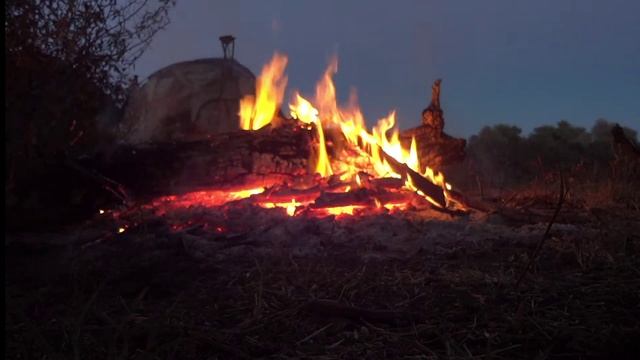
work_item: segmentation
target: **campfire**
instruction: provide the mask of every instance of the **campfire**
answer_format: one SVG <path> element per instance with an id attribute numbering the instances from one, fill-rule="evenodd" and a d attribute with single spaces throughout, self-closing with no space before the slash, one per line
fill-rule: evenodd
<path id="1" fill-rule="evenodd" d="M 227 182 L 230 168 L 218 163 L 211 168 L 224 172 L 226 179 L 217 183 L 214 179 L 207 188 L 154 197 L 147 205 L 162 212 L 172 209 L 197 206 L 216 207 L 250 204 L 264 208 L 277 208 L 291 216 L 307 216 L 352 215 L 400 211 L 430 207 L 445 211 L 465 211 L 465 206 L 461 197 L 445 179 L 444 174 L 429 166 L 422 167 L 416 136 L 402 140 L 393 110 L 368 131 L 354 91 L 346 107 L 338 106 L 332 77 L 337 71 L 337 58 L 332 59 L 317 85 L 313 100 L 309 100 L 296 91 L 288 107 L 290 112 L 288 117 L 280 112 L 287 83 L 285 72 L 288 58 L 278 53 L 264 66 L 256 84 L 256 94 L 241 99 L 239 115 L 241 131 L 227 136 L 221 148 L 232 142 L 249 143 L 255 150 L 263 156 L 249 173 Z M 244 151 L 234 154 L 223 148 L 221 153 L 233 157 L 250 155 Z M 439 108 L 439 82 L 434 87 L 438 92 L 434 97 Z"/>
<path id="2" fill-rule="evenodd" d="M 528 120 L 544 112 L 546 118 L 562 117 L 578 99 L 581 115 L 616 104 L 615 116 L 625 117 L 624 101 L 612 101 L 616 83 L 631 75 L 629 67 L 608 75 L 606 66 L 626 61 L 631 53 L 619 35 L 632 32 L 618 6 L 607 13 L 616 24 L 609 40 L 600 26 L 595 44 L 611 61 L 596 58 L 598 73 L 589 77 L 593 63 L 569 62 L 579 69 L 581 92 L 571 82 L 576 72 L 554 62 L 554 72 L 525 58 L 541 52 L 559 60 L 593 58 L 582 40 L 554 34 L 553 18 L 535 24 L 529 17 L 549 13 L 545 7 L 460 11 L 435 4 L 375 6 L 377 11 L 337 3 L 313 7 L 243 6 L 239 24 L 236 7 L 207 5 L 214 17 L 188 15 L 195 5 L 181 5 L 179 21 L 203 21 L 191 35 L 181 26 L 167 26 L 169 8 L 175 1 L 73 1 L 24 1 L 8 2 L 6 12 L 6 171 L 5 287 L 7 359 L 142 359 L 276 359 L 426 359 L 637 358 L 640 323 L 640 151 L 636 130 L 599 118 L 590 130 L 565 119 L 553 125 Z M 392 103 L 371 116 L 355 94 L 338 94 L 338 57 L 309 69 L 311 51 L 294 58 L 277 52 L 254 72 L 234 58 L 235 36 L 221 35 L 222 56 L 192 58 L 206 50 L 191 46 L 179 53 L 185 58 L 148 73 L 149 66 L 168 60 L 157 50 L 144 55 L 156 33 L 167 27 L 168 50 L 180 49 L 180 38 L 211 43 L 210 32 L 222 26 L 236 28 L 249 43 L 287 43 L 293 55 L 312 43 L 316 54 L 330 44 L 359 45 L 345 52 L 375 79 L 413 76 L 430 60 L 447 64 L 446 94 L 441 92 L 442 79 L 424 79 L 424 89 L 413 94 L 393 88 L 386 99 L 426 97 L 413 113 Z M 482 98 L 480 118 L 456 119 L 469 140 L 447 136 L 441 100 L 456 92 L 456 77 L 481 79 L 490 61 L 498 68 L 465 93 L 481 93 L 502 79 L 507 89 L 538 76 L 505 100 L 494 93 Z M 564 7 L 556 13 L 571 12 L 570 30 L 591 23 L 590 12 Z M 305 61 L 312 78 L 308 84 L 291 84 L 294 61 Z M 603 79 L 608 87 L 595 106 L 580 99 Z M 503 41 L 505 32 L 539 40 L 518 45 L 515 58 L 512 41 Z M 310 13 L 331 31 L 314 31 L 303 23 Z M 491 30 L 464 43 L 463 35 L 484 25 Z M 390 89 L 381 83 L 363 90 L 368 97 Z M 483 61 L 453 61 L 470 50 Z M 382 61 L 406 67 L 393 68 L 377 71 Z M 497 115 L 515 123 L 486 123 Z M 530 96 L 544 101 L 509 103 Z M 578 48 L 550 46 L 560 41 Z M 141 84 L 131 71 L 146 75 Z"/>
<path id="3" fill-rule="evenodd" d="M 368 129 L 354 90 L 345 106 L 338 104 L 333 78 L 338 68 L 337 58 L 332 58 L 317 84 L 312 98 L 295 91 L 287 105 L 284 98 L 287 84 L 286 69 L 288 57 L 276 52 L 255 80 L 255 93 L 239 98 L 236 129 L 185 141 L 120 144 L 113 153 L 69 165 L 98 181 L 125 205 L 103 207 L 97 212 L 116 221 L 116 233 L 127 232 L 146 223 L 146 219 L 161 217 L 173 230 L 180 231 L 194 226 L 219 233 L 244 232 L 248 226 L 259 224 L 257 217 L 264 217 L 267 225 L 274 217 L 327 218 L 423 212 L 428 217 L 466 213 L 472 206 L 445 178 L 440 168 L 458 162 L 464 157 L 465 140 L 452 138 L 443 132 L 444 118 L 440 103 L 440 79 L 433 83 L 430 105 L 422 113 L 422 125 L 400 132 L 393 110 Z M 286 116 L 281 109 L 288 109 Z"/>

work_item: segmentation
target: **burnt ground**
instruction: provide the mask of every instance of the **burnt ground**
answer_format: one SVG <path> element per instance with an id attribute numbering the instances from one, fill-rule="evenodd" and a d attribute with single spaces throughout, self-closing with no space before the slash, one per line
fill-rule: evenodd
<path id="1" fill-rule="evenodd" d="M 640 216 L 637 209 L 619 206 L 580 207 L 567 203 L 553 226 L 538 258 L 519 286 L 517 280 L 529 262 L 532 250 L 542 237 L 554 208 L 553 201 L 543 204 L 510 205 L 488 213 L 475 212 L 465 216 L 453 216 L 432 211 L 369 215 L 356 218 L 289 218 L 280 210 L 240 208 L 225 213 L 193 208 L 160 217 L 141 210 L 117 219 L 105 215 L 57 233 L 6 234 L 6 338 L 8 359 L 230 359 L 254 358 L 287 359 L 307 358 L 326 359 L 544 359 L 633 358 L 640 350 Z M 127 230 L 119 235 L 115 229 L 127 225 Z M 174 222 L 190 224 L 177 230 Z"/>

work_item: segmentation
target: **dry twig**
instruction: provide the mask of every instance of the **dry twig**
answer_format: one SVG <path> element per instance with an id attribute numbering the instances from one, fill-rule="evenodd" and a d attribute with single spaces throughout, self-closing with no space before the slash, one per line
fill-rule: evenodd
<path id="1" fill-rule="evenodd" d="M 545 232 L 537 244 L 535 248 L 530 257 L 529 261 L 527 265 L 519 277 L 515 285 L 516 289 L 519 286 L 526 275 L 532 267 L 540 253 L 545 241 L 549 236 L 551 228 L 556 219 L 559 214 L 567 193 L 564 181 L 564 177 L 562 173 L 560 173 L 560 192 L 557 204 L 553 215 L 551 219 L 548 224 Z"/>

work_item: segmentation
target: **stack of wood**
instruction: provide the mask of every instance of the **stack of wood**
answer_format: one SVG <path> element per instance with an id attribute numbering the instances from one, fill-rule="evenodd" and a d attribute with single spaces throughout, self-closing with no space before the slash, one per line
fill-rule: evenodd
<path id="1" fill-rule="evenodd" d="M 310 173 L 313 166 L 308 160 L 314 158 L 313 153 L 316 149 L 315 129 L 299 125 L 297 121 L 279 116 L 278 121 L 257 131 L 237 131 L 212 135 L 206 140 L 186 142 L 167 142 L 121 147 L 108 157 L 88 159 L 77 167 L 86 169 L 106 186 L 121 185 L 123 196 L 141 199 L 213 188 L 221 189 L 249 184 L 271 185 L 267 181 L 290 184 Z M 464 157 L 465 140 L 453 138 L 443 132 L 444 120 L 439 98 L 440 84 L 440 79 L 434 83 L 431 104 L 423 112 L 423 124 L 402 134 L 403 141 L 410 142 L 413 135 L 419 143 L 419 154 L 424 166 L 429 166 L 436 169 L 460 160 Z M 409 178 L 415 186 L 444 207 L 445 199 L 442 189 L 407 167 L 384 154 L 396 172 L 402 175 L 403 179 Z M 328 151 L 335 151 L 340 142 L 333 141 Z"/>
<path id="2" fill-rule="evenodd" d="M 410 145 L 412 137 L 415 137 L 418 147 L 418 152 L 421 168 L 428 166 L 435 169 L 440 169 L 445 166 L 460 162 L 465 158 L 465 152 L 466 140 L 455 138 L 443 132 L 445 124 L 444 117 L 444 113 L 440 105 L 440 93 L 441 79 L 437 79 L 432 86 L 432 96 L 430 104 L 422 113 L 422 123 L 420 126 L 406 130 L 401 133 L 401 140 L 406 148 Z"/>
<path id="3" fill-rule="evenodd" d="M 210 188 L 221 188 L 239 186 L 249 183 L 269 185 L 267 181 L 289 181 L 307 173 L 309 155 L 312 148 L 313 132 L 303 127 L 286 125 L 277 127 L 268 126 L 258 131 L 238 131 L 213 135 L 207 140 L 184 142 L 164 142 L 133 146 L 123 146 L 107 157 L 85 159 L 77 166 L 87 170 L 106 185 L 111 182 L 122 184 L 129 196 L 139 199 L 146 199 L 161 195 L 176 194 Z"/>

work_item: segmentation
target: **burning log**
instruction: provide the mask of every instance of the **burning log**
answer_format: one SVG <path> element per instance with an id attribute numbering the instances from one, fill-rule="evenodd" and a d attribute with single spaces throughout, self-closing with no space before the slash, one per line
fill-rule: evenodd
<path id="1" fill-rule="evenodd" d="M 415 194 L 408 192 L 391 192 L 380 190 L 371 190 L 363 188 L 359 190 L 341 193 L 322 192 L 311 207 L 317 209 L 338 207 L 351 206 L 359 206 L 376 207 L 377 203 L 380 206 L 386 204 L 410 203 Z"/>
<path id="2" fill-rule="evenodd" d="M 415 188 L 421 191 L 443 208 L 446 207 L 446 200 L 443 188 L 440 187 L 434 184 L 405 164 L 399 162 L 381 150 L 380 150 L 386 160 L 393 169 L 402 176 L 403 179 L 409 179 Z"/>
<path id="3" fill-rule="evenodd" d="M 281 187 L 269 189 L 263 193 L 250 196 L 250 201 L 257 203 L 287 203 L 294 199 L 300 202 L 312 202 L 319 195 L 321 191 L 319 186 L 313 186 L 313 187 L 305 189 L 279 188 Z"/>
<path id="4" fill-rule="evenodd" d="M 286 125 L 275 128 L 268 126 L 258 131 L 239 131 L 211 136 L 208 140 L 202 141 L 174 143 L 156 143 L 143 146 L 123 146 L 107 157 L 84 159 L 82 165 L 97 172 L 122 185 L 131 192 L 134 198 L 146 199 L 161 195 L 182 193 L 207 188 L 221 188 L 254 184 L 258 187 L 267 186 L 292 180 L 307 173 L 307 164 L 311 147 L 312 133 L 303 127 Z"/>
<path id="5" fill-rule="evenodd" d="M 397 189 L 404 187 L 404 182 L 402 179 L 394 178 L 388 178 L 383 178 L 367 179 L 363 180 L 365 186 L 370 185 L 376 188 Z"/>

